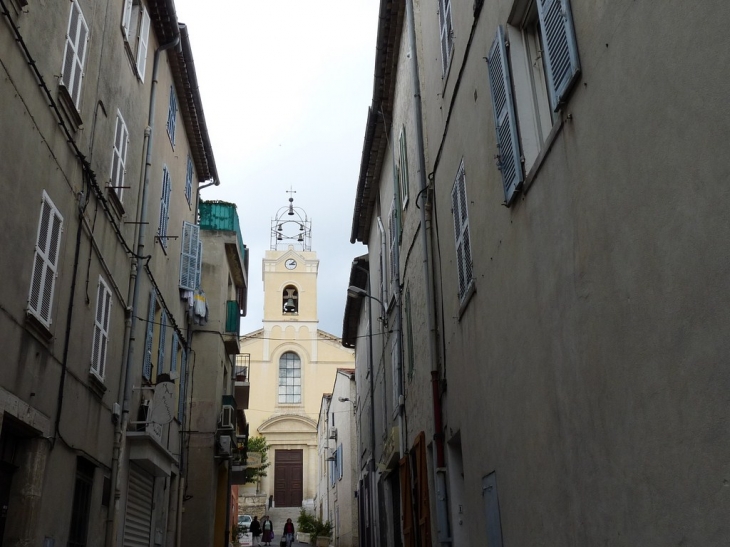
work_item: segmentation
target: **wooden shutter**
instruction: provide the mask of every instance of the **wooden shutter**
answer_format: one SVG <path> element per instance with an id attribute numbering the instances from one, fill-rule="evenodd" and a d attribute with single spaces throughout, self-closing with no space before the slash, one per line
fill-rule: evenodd
<path id="1" fill-rule="evenodd" d="M 173 332 L 172 341 L 171 353 L 170 372 L 172 373 L 177 371 L 177 358 L 179 343 L 177 333 Z"/>
<path id="2" fill-rule="evenodd" d="M 150 17 L 147 10 L 141 5 L 141 22 L 138 39 L 136 64 L 139 78 L 143 83 L 144 81 L 147 58 L 150 23 Z"/>
<path id="3" fill-rule="evenodd" d="M 399 141 L 400 156 L 399 160 L 400 171 L 401 209 L 405 208 L 409 197 L 409 181 L 408 170 L 407 151 L 405 127 L 403 127 L 400 134 Z"/>
<path id="4" fill-rule="evenodd" d="M 452 48 L 453 50 L 453 34 L 451 14 L 451 0 L 439 0 L 439 20 L 442 58 L 442 70 L 444 77 L 448 69 Z"/>
<path id="5" fill-rule="evenodd" d="M 187 351 L 184 345 L 182 348 L 181 357 L 180 378 L 178 396 L 178 420 L 183 424 L 184 416 L 185 390 L 186 386 L 187 362 Z"/>
<path id="6" fill-rule="evenodd" d="M 128 130 L 119 110 L 116 119 L 115 134 L 111 173 L 111 180 L 110 184 L 115 190 L 120 201 L 122 201 L 123 195 L 124 178 L 126 171 L 125 169 L 128 144 Z"/>
<path id="7" fill-rule="evenodd" d="M 174 145 L 175 141 L 175 129 L 176 123 L 177 103 L 175 94 L 173 86 L 170 86 L 170 92 L 168 112 L 167 131 L 172 144 Z"/>
<path id="8" fill-rule="evenodd" d="M 488 475 L 483 477 L 482 482 L 482 497 L 483 495 L 486 514 L 486 520 L 488 547 L 503 547 L 500 513 L 496 480 L 496 473 L 493 472 Z"/>
<path id="9" fill-rule="evenodd" d="M 501 171 L 505 200 L 507 204 L 511 203 L 516 191 L 523 181 L 522 167 L 513 96 L 511 78 L 506 49 L 504 30 L 500 25 L 488 56 L 488 69 L 493 107 L 498 149 L 498 167 Z"/>
<path id="10" fill-rule="evenodd" d="M 469 234 L 468 215 L 465 180 L 465 169 L 462 161 L 452 191 L 452 209 L 454 217 L 454 224 L 459 286 L 459 300 L 463 298 L 472 280 L 472 265 Z"/>
<path id="11" fill-rule="evenodd" d="M 44 326 L 48 327 L 52 324 L 51 314 L 58 263 L 63 218 L 44 190 L 42 197 L 41 211 L 36 243 L 28 304 L 28 311 L 36 317 Z"/>
<path id="12" fill-rule="evenodd" d="M 543 52 L 545 56 L 545 64 L 550 92 L 550 99 L 553 110 L 557 110 L 575 81 L 580 71 L 580 65 L 575 34 L 569 0 L 538 0 L 537 4 L 539 19 L 543 36 Z"/>
<path id="13" fill-rule="evenodd" d="M 122 21 L 121 25 L 125 36 L 125 40 L 129 41 L 130 27 L 131 27 L 132 11 L 133 0 L 125 0 L 124 5 L 123 12 Z"/>
<path id="14" fill-rule="evenodd" d="M 97 300 L 93 338 L 91 365 L 91 371 L 95 373 L 99 378 L 103 380 L 105 376 L 105 363 L 108 346 L 109 328 L 110 322 L 111 292 L 102 278 L 100 276 L 98 285 Z"/>
<path id="15" fill-rule="evenodd" d="M 404 547 L 415 547 L 415 536 L 413 532 L 413 510 L 412 497 L 413 493 L 411 483 L 411 473 L 409 460 L 410 456 L 406 454 L 400 461 L 399 469 L 400 479 L 400 486 L 404 543 Z"/>
<path id="16" fill-rule="evenodd" d="M 167 235 L 169 216 L 169 207 L 171 188 L 171 182 L 170 173 L 166 165 L 163 168 L 162 191 L 160 209 L 160 217 L 158 233 L 162 246 L 166 249 L 168 244 Z"/>
<path id="17" fill-rule="evenodd" d="M 68 91 L 77 109 L 79 106 L 81 94 L 81 83 L 83 76 L 83 69 L 87 47 L 88 27 L 77 1 L 73 0 L 71 4 L 71 12 L 69 21 L 63 67 L 61 76 L 61 80 Z"/>
<path id="18" fill-rule="evenodd" d="M 158 376 L 164 372 L 164 365 L 166 345 L 166 333 L 168 320 L 166 311 L 163 309 L 161 313 L 159 338 L 158 349 L 157 372 Z"/>
<path id="19" fill-rule="evenodd" d="M 186 184 L 185 189 L 185 194 L 189 205 L 191 203 L 192 193 L 193 166 L 192 159 L 189 154 L 187 157 Z"/>
<path id="20" fill-rule="evenodd" d="M 147 321 L 146 329 L 145 348 L 143 367 L 143 377 L 149 380 L 151 379 L 152 365 L 152 360 L 151 362 L 153 339 L 156 302 L 156 298 L 154 289 L 151 289 L 150 296 Z"/>
<path id="21" fill-rule="evenodd" d="M 398 274 L 397 247 L 398 243 L 398 231 L 397 212 L 398 208 L 395 199 L 392 203 L 389 215 L 388 223 L 389 266 L 389 294 L 391 298 L 397 294 L 398 286 L 397 284 Z"/>
<path id="22" fill-rule="evenodd" d="M 413 449 L 415 454 L 416 464 L 416 472 L 417 482 L 416 487 L 418 503 L 418 520 L 420 545 L 423 547 L 431 547 L 430 505 L 428 483 L 428 468 L 427 464 L 425 435 L 422 431 L 417 438 Z"/>
<path id="23" fill-rule="evenodd" d="M 199 226 L 188 222 L 184 221 L 182 231 L 182 237 L 180 267 L 180 276 L 179 285 L 181 289 L 190 290 L 194 290 L 198 287 L 199 253 L 201 249 L 199 235 Z"/>
<path id="24" fill-rule="evenodd" d="M 197 259 L 196 268 L 196 289 L 199 289 L 201 286 L 202 264 L 202 253 L 203 255 L 202 246 L 202 240 L 199 240 L 198 243 Z"/>

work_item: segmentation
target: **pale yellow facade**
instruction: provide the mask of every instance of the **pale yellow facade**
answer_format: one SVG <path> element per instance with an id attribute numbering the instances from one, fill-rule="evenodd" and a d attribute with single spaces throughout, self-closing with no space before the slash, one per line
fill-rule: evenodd
<path id="1" fill-rule="evenodd" d="M 286 485 L 279 484 L 278 496 L 276 486 L 276 450 L 302 450 L 302 500 L 289 499 L 283 505 L 310 505 L 315 497 L 317 486 L 317 421 L 322 395 L 332 389 L 337 368 L 354 368 L 354 352 L 342 346 L 338 337 L 317 329 L 317 277 L 319 262 L 315 252 L 296 250 L 291 244 L 287 250 L 267 250 L 263 262 L 264 308 L 263 328 L 241 337 L 241 353 L 250 354 L 250 380 L 252 387 L 247 415 L 250 436 L 265 436 L 272 447 L 269 453 L 270 468 L 258 487 L 258 494 L 274 497 L 274 504 L 282 505 L 281 489 L 290 487 L 298 478 L 291 480 L 287 477 Z M 286 378 L 287 373 L 280 374 L 280 362 L 286 353 L 299 369 L 299 378 Z"/>

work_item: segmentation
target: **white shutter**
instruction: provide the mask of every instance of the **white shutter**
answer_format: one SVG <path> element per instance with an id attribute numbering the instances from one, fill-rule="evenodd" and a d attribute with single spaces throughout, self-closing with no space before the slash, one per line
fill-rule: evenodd
<path id="1" fill-rule="evenodd" d="M 187 350 L 183 344 L 181 354 L 181 359 L 180 376 L 178 396 L 178 420 L 183 423 L 184 414 L 185 394 L 187 367 Z"/>
<path id="2" fill-rule="evenodd" d="M 123 547 L 149 547 L 151 543 L 152 522 L 154 483 L 154 477 L 136 464 L 131 463 L 129 469 L 127 504 L 124 522 L 124 534 Z"/>
<path id="3" fill-rule="evenodd" d="M 157 368 L 157 372 L 158 376 L 164 372 L 164 366 L 166 343 L 166 333 L 168 320 L 166 311 L 163 308 L 161 315 L 161 323 L 159 335 L 158 353 Z"/>
<path id="4" fill-rule="evenodd" d="M 171 187 L 170 173 L 166 165 L 163 168 L 162 191 L 160 209 L 160 215 L 158 231 L 160 242 L 164 248 L 167 248 L 167 235 L 169 216 L 169 206 Z"/>
<path id="5" fill-rule="evenodd" d="M 132 13 L 132 8 L 133 0 L 125 0 L 123 12 L 122 23 L 122 27 L 126 40 L 129 41 Z"/>
<path id="6" fill-rule="evenodd" d="M 538 13 L 543 37 L 543 46 L 548 83 L 550 88 L 550 98 L 552 109 L 557 110 L 575 81 L 580 71 L 580 66 L 576 40 L 569 0 L 537 0 Z"/>
<path id="7" fill-rule="evenodd" d="M 100 276 L 98 287 L 94 330 L 91 363 L 91 371 L 97 375 L 102 381 L 105 376 L 105 364 L 108 346 L 110 318 L 111 296 L 111 292 L 101 276 Z"/>
<path id="8" fill-rule="evenodd" d="M 512 200 L 523 179 L 520 151 L 510 73 L 503 28 L 499 26 L 488 56 L 488 69 L 497 137 L 498 155 L 498 165 L 501 172 L 505 199 L 508 205 Z"/>
<path id="9" fill-rule="evenodd" d="M 398 267 L 397 258 L 398 233 L 397 214 L 397 208 L 395 200 L 394 200 L 391 207 L 388 219 L 389 242 L 389 262 L 390 266 L 389 271 L 389 287 L 390 297 L 396 296 L 397 290 Z"/>
<path id="10" fill-rule="evenodd" d="M 149 380 L 151 379 L 152 371 L 152 366 L 151 362 L 153 339 L 156 302 L 156 297 L 154 289 L 151 289 L 150 296 L 146 329 L 145 345 L 143 361 L 143 377 Z"/>
<path id="11" fill-rule="evenodd" d="M 44 190 L 42 197 L 41 211 L 37 236 L 34 259 L 28 303 L 28 311 L 32 314 L 46 327 L 50 327 L 52 306 L 57 271 L 63 218 Z"/>
<path id="12" fill-rule="evenodd" d="M 136 64 L 139 77 L 142 82 L 144 82 L 147 58 L 150 23 L 150 17 L 147 10 L 141 5 L 142 15 L 142 19 L 139 32 Z"/>
<path id="13" fill-rule="evenodd" d="M 83 76 L 83 70 L 87 48 L 88 27 L 77 1 L 75 0 L 71 4 L 71 12 L 69 22 L 63 68 L 61 76 L 61 81 L 67 89 L 77 109 L 79 108 L 81 93 L 81 83 Z"/>
<path id="14" fill-rule="evenodd" d="M 202 240 L 199 240 L 198 243 L 197 259 L 196 268 L 196 289 L 199 289 L 201 286 L 202 264 L 202 253 L 203 255 L 202 246 Z"/>
<path id="15" fill-rule="evenodd" d="M 198 260 L 200 248 L 199 229 L 197 225 L 184 221 L 182 231 L 182 237 L 179 285 L 181 289 L 190 290 L 195 290 L 199 284 L 199 269 Z"/>
<path id="16" fill-rule="evenodd" d="M 451 14 L 451 0 L 439 0 L 439 19 L 442 60 L 442 71 L 444 75 L 448 69 L 450 59 L 453 46 L 453 32 Z"/>
<path id="17" fill-rule="evenodd" d="M 403 128 L 400 134 L 399 142 L 400 154 L 400 159 L 399 163 L 400 169 L 401 208 L 405 209 L 409 196 L 409 182 L 408 171 L 407 152 L 405 128 Z"/>
<path id="18" fill-rule="evenodd" d="M 111 173 L 111 181 L 110 185 L 114 188 L 120 201 L 122 201 L 123 196 L 126 158 L 129 138 L 128 137 L 128 130 L 119 110 L 116 119 L 115 135 Z"/>
<path id="19" fill-rule="evenodd" d="M 458 294 L 461 302 L 472 281 L 472 265 L 469 234 L 468 214 L 465 181 L 465 171 L 463 162 L 462 160 L 452 191 L 452 204 L 454 219 L 455 235 L 459 288 Z"/>

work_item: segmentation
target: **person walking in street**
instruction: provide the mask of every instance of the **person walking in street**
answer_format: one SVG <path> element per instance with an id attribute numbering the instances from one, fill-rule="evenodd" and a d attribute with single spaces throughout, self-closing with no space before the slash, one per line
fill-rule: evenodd
<path id="1" fill-rule="evenodd" d="M 291 518 L 288 518 L 284 526 L 283 534 L 282 538 L 286 541 L 286 547 L 291 547 L 294 538 L 295 530 L 294 525 Z"/>
<path id="2" fill-rule="evenodd" d="M 273 523 L 270 519 L 268 515 L 264 515 L 261 522 L 262 534 L 262 541 L 265 545 L 269 546 L 274 537 L 273 527 Z"/>
<path id="3" fill-rule="evenodd" d="M 259 545 L 259 538 L 261 534 L 261 524 L 258 520 L 258 516 L 254 516 L 249 529 L 252 535 L 254 545 Z"/>

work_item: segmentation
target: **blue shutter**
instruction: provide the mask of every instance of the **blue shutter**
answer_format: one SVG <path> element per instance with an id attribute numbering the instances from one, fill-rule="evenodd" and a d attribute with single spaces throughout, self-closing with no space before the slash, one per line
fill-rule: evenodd
<path id="1" fill-rule="evenodd" d="M 199 284 L 199 253 L 201 249 L 199 237 L 199 226 L 183 221 L 180 267 L 180 278 L 179 283 L 181 289 L 190 290 L 195 290 Z"/>
<path id="2" fill-rule="evenodd" d="M 184 416 L 185 390 L 186 383 L 187 363 L 187 351 L 184 345 L 182 349 L 181 359 L 180 376 L 178 400 L 178 420 L 183 424 Z"/>
<path id="3" fill-rule="evenodd" d="M 338 478 L 341 479 L 343 478 L 343 448 L 342 444 L 340 444 L 337 449 L 337 460 L 338 474 Z"/>
<path id="4" fill-rule="evenodd" d="M 156 299 L 154 289 L 153 289 L 150 294 L 145 343 L 145 351 L 143 363 L 143 377 L 149 380 L 151 379 L 152 365 L 151 359 L 153 340 Z"/>
<path id="5" fill-rule="evenodd" d="M 163 310 L 161 314 L 161 324 L 159 338 L 158 352 L 157 373 L 158 375 L 162 374 L 164 370 L 165 348 L 166 337 L 167 321 L 167 313 Z"/>
<path id="6" fill-rule="evenodd" d="M 557 110 L 575 81 L 580 71 L 580 66 L 576 40 L 569 0 L 538 0 L 537 5 L 540 23 L 543 36 L 543 47 L 548 84 L 550 89 L 550 99 L 553 110 Z"/>
<path id="7" fill-rule="evenodd" d="M 488 56 L 488 68 L 497 137 L 498 155 L 498 166 L 501 171 L 505 198 L 505 202 L 509 204 L 512 200 L 523 179 L 520 151 L 510 73 L 503 28 L 499 26 Z"/>
<path id="8" fill-rule="evenodd" d="M 177 333 L 173 333 L 172 342 L 171 355 L 170 370 L 171 374 L 177 370 L 177 356 L 179 343 Z"/>

